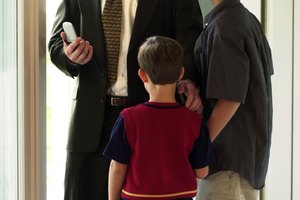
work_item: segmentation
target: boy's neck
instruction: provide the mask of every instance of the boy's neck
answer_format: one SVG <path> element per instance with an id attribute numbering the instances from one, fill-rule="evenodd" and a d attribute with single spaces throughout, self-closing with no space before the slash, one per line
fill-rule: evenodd
<path id="1" fill-rule="evenodd" d="M 169 103 L 175 103 L 176 101 L 175 97 L 176 87 L 176 83 L 172 84 L 160 85 L 153 84 L 149 85 L 148 90 L 149 95 L 150 97 L 149 102 Z"/>

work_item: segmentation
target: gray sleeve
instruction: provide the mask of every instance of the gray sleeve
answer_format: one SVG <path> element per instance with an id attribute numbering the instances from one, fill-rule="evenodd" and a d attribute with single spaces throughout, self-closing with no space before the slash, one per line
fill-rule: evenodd
<path id="1" fill-rule="evenodd" d="M 208 71 L 206 97 L 216 99 L 222 99 L 244 103 L 248 87 L 249 80 L 250 66 L 249 59 L 245 50 L 244 45 L 244 41 L 242 37 L 237 35 L 215 32 L 213 37 L 212 48 L 210 49 L 209 66 Z"/>

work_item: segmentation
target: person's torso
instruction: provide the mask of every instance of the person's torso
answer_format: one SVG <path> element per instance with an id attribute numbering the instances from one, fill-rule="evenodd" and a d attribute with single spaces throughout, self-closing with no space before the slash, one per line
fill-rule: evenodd
<path id="1" fill-rule="evenodd" d="M 201 116 L 188 110 L 184 107 L 176 103 L 171 104 L 153 103 L 145 103 L 122 112 L 124 119 L 126 131 L 126 138 L 130 147 L 131 151 L 130 163 L 127 172 L 127 177 L 125 181 L 122 194 L 124 198 L 136 195 L 147 197 L 155 196 L 168 198 L 191 197 L 195 195 L 196 185 L 196 179 L 189 161 L 189 155 L 192 150 L 193 144 L 199 135 L 201 123 Z"/>
<path id="2" fill-rule="evenodd" d="M 213 80 L 215 86 L 217 86 L 218 79 L 210 80 L 210 73 L 214 73 L 211 68 L 211 59 L 212 51 L 223 47 L 221 46 L 212 48 L 215 38 L 226 36 L 225 38 L 229 38 L 229 42 L 234 41 L 234 45 L 240 45 L 242 50 L 241 52 L 245 57 L 244 61 L 249 67 L 247 74 L 240 77 L 248 77 L 247 80 L 241 80 L 242 84 L 246 85 L 245 93 L 239 95 L 243 97 L 239 108 L 233 117 L 221 132 L 214 142 L 217 163 L 213 166 L 212 171 L 216 171 L 222 169 L 230 169 L 240 173 L 248 179 L 256 187 L 261 187 L 263 184 L 268 164 L 269 152 L 271 142 L 272 122 L 272 105 L 271 76 L 273 73 L 271 51 L 260 24 L 254 16 L 237 1 L 235 3 L 220 6 L 213 11 L 209 17 L 204 31 L 197 41 L 195 50 L 195 54 L 199 71 L 201 96 L 204 106 L 204 118 L 208 119 L 217 99 L 211 98 L 207 98 L 207 94 L 211 92 L 206 89 L 219 90 L 219 88 L 214 88 L 208 87 Z M 227 70 L 219 76 L 226 76 L 238 80 L 240 75 Z M 223 86 L 220 80 L 219 87 L 232 87 L 229 85 Z M 226 61 L 218 66 L 221 68 L 226 65 Z M 230 91 L 233 93 L 240 93 L 240 91 Z M 226 98 L 232 96 L 224 94 Z M 239 61 L 244 59 L 235 59 Z"/>

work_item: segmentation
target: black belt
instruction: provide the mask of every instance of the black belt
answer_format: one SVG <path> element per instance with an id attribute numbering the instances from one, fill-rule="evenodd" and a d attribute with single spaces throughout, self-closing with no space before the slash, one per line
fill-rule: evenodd
<path id="1" fill-rule="evenodd" d="M 112 106 L 126 106 L 128 103 L 128 97 L 116 96 L 107 96 L 106 99 L 107 99 L 107 103 Z"/>

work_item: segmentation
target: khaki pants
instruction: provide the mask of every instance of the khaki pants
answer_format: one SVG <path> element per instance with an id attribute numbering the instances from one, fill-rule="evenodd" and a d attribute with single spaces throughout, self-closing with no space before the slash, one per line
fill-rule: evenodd
<path id="1" fill-rule="evenodd" d="M 259 190 L 254 189 L 245 179 L 238 174 L 234 172 L 230 171 L 220 171 L 220 172 L 213 174 L 209 176 L 204 180 L 198 180 L 198 191 L 197 195 L 196 200 L 258 200 L 259 194 Z"/>

